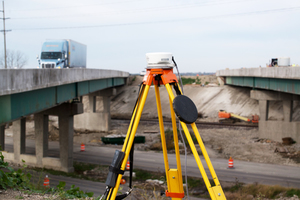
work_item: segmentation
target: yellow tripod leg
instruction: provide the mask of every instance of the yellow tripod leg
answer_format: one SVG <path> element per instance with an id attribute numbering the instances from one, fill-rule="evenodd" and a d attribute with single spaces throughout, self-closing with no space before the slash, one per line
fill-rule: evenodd
<path id="1" fill-rule="evenodd" d="M 155 92 L 157 108 L 158 116 L 160 131 L 161 139 L 163 154 L 165 168 L 165 172 L 168 172 L 169 170 L 169 164 L 168 160 L 167 151 L 165 135 L 164 127 L 163 122 L 162 112 L 160 96 L 158 85 L 155 85 Z M 166 179 L 168 180 L 169 178 L 168 173 L 166 173 Z M 169 187 L 169 182 L 168 184 L 168 189 Z"/>
<path id="2" fill-rule="evenodd" d="M 129 140 L 132 129 L 133 123 L 134 123 L 136 118 L 135 118 L 137 111 L 138 108 L 140 104 L 139 103 L 142 97 L 142 94 L 144 94 L 144 90 L 145 88 L 144 85 L 141 86 L 141 90 L 139 94 L 139 98 L 135 106 L 134 111 L 132 115 L 132 116 L 129 127 L 128 128 L 128 129 L 125 140 L 124 139 L 124 144 L 122 150 L 124 153 L 127 147 L 128 140 Z"/>
<path id="3" fill-rule="evenodd" d="M 192 123 L 191 125 L 196 137 L 201 150 L 209 169 L 213 179 L 216 186 L 212 187 L 214 191 L 214 192 L 217 196 L 216 200 L 217 199 L 226 199 L 225 195 L 224 194 L 219 181 L 216 174 L 212 164 L 208 155 L 205 147 L 202 140 L 195 123 Z"/>
<path id="4" fill-rule="evenodd" d="M 126 165 L 127 160 L 132 146 L 138 126 L 142 113 L 146 100 L 149 90 L 150 86 L 148 85 L 146 85 L 144 90 L 142 90 L 142 94 L 141 99 L 138 105 L 136 106 L 135 111 L 136 112 L 135 119 L 133 119 L 131 120 L 132 128 L 132 130 L 130 125 L 129 128 L 129 129 L 125 139 L 126 143 L 124 141 L 124 144 L 122 150 L 125 154 L 124 158 L 121 165 L 121 170 L 124 170 Z M 123 175 L 119 174 L 117 179 L 115 187 L 110 190 L 109 195 L 111 195 L 111 196 L 110 200 L 115 200 L 119 186 Z M 128 140 L 128 144 L 127 142 Z"/>
<path id="5" fill-rule="evenodd" d="M 181 124 L 189 144 L 197 164 L 204 181 L 209 193 L 212 200 L 226 200 L 226 198 L 224 194 L 217 178 L 216 174 L 214 173 L 215 177 L 218 185 L 211 187 L 211 185 L 208 178 L 204 168 L 201 161 L 198 153 L 190 134 L 188 129 L 185 123 L 184 122 L 180 122 Z M 169 84 L 166 84 L 165 86 L 172 101 L 172 103 L 174 99 L 174 95 L 171 88 Z M 204 146 L 204 144 L 201 149 L 203 148 L 209 161 L 208 166 L 210 163 L 210 168 L 213 169 L 213 167 L 210 161 Z M 197 135 L 195 131 L 196 125 L 192 126 L 193 130 L 195 133 L 195 135 Z M 197 139 L 200 138 L 200 135 L 197 130 L 198 135 Z"/>
<path id="6" fill-rule="evenodd" d="M 177 169 L 170 169 L 169 166 L 168 158 L 167 153 L 167 149 L 165 135 L 163 121 L 161 105 L 159 89 L 157 85 L 155 85 L 155 90 L 157 107 L 158 115 L 160 130 L 161 138 L 163 153 L 165 167 L 166 177 L 168 188 L 166 195 L 172 197 L 172 200 L 181 200 L 184 196 L 182 181 L 181 169 L 178 142 L 177 133 L 176 120 L 172 105 L 170 104 L 172 120 L 173 124 L 173 133 L 174 137 L 175 149 L 177 160 Z M 175 124 L 175 129 L 174 127 Z"/>
<path id="7" fill-rule="evenodd" d="M 179 146 L 178 137 L 176 121 L 176 116 L 173 107 L 172 101 L 170 97 L 169 96 L 170 109 L 172 122 L 173 134 L 174 142 L 176 157 L 177 167 L 179 174 L 179 180 L 181 184 L 182 182 L 182 175 L 181 164 L 180 157 Z M 182 191 L 183 193 L 183 190 Z"/>
<path id="8" fill-rule="evenodd" d="M 182 178 L 182 174 L 181 165 L 179 148 L 178 139 L 177 129 L 175 112 L 174 111 L 172 101 L 170 97 L 169 98 L 170 106 L 171 118 L 172 120 L 173 136 L 175 150 L 176 158 L 177 169 L 171 169 L 168 171 L 169 175 L 170 188 L 168 192 L 171 193 L 176 193 L 175 194 L 173 198 L 171 194 L 172 200 L 178 200 L 183 198 L 184 196 L 183 183 Z"/>

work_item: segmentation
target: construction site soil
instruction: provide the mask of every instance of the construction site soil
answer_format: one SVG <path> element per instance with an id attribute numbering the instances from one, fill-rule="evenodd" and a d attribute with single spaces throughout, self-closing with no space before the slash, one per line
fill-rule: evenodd
<path id="1" fill-rule="evenodd" d="M 300 144 L 283 145 L 282 142 L 277 142 L 273 141 L 268 138 L 259 138 L 258 128 L 248 129 L 234 127 L 236 128 L 223 128 L 207 129 L 199 128 L 199 132 L 204 142 L 210 157 L 229 158 L 230 156 L 239 160 L 287 165 L 300 166 Z M 250 98 L 250 92 L 251 88 L 244 88 L 228 86 L 219 86 L 216 76 L 199 76 L 198 78 L 203 82 L 211 83 L 203 87 L 195 84 L 183 86 L 183 91 L 185 95 L 192 99 L 196 106 L 200 117 L 196 121 L 207 122 L 219 122 L 218 111 L 223 110 L 230 112 L 249 118 L 256 114 L 259 115 L 258 105 L 258 101 Z M 138 95 L 139 85 L 142 81 L 142 77 L 134 76 L 128 86 L 124 87 L 118 95 L 112 98 L 111 109 L 111 114 L 113 118 L 130 118 L 134 106 Z M 136 148 L 140 149 L 149 149 L 159 143 L 159 125 L 146 125 L 140 124 L 137 131 L 137 135 L 145 135 L 147 143 Z M 157 119 L 157 112 L 154 87 L 151 86 L 142 115 L 142 119 Z M 168 94 L 164 86 L 160 86 L 160 95 L 163 118 L 170 121 L 170 111 Z M 282 103 L 275 101 L 270 103 L 269 120 L 283 120 L 283 116 Z M 299 102 L 294 102 L 293 117 L 294 121 L 300 121 L 300 106 Z M 114 126 L 112 134 L 126 134 L 128 125 L 126 126 L 118 125 Z M 172 127 L 165 126 L 165 129 L 172 129 Z M 101 104 L 97 107 L 101 110 Z"/>

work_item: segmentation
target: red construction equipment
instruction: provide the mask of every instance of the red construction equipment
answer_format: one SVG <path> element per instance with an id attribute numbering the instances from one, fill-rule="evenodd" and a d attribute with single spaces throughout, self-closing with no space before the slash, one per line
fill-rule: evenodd
<path id="1" fill-rule="evenodd" d="M 233 122 L 235 122 L 235 118 L 236 119 L 248 122 L 257 123 L 258 123 L 259 119 L 259 116 L 258 115 L 254 115 L 252 116 L 252 120 L 245 117 L 240 116 L 233 113 L 229 113 L 223 110 L 220 110 L 218 114 L 219 119 L 220 118 L 227 119 L 233 119 Z"/>

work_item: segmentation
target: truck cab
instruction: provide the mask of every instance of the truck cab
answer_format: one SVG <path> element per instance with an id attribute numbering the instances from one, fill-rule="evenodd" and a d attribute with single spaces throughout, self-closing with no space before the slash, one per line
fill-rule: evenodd
<path id="1" fill-rule="evenodd" d="M 41 51 L 40 59 L 37 57 L 39 64 L 39 68 L 67 68 L 68 66 L 68 45 L 66 40 L 50 40 L 43 43 Z"/>

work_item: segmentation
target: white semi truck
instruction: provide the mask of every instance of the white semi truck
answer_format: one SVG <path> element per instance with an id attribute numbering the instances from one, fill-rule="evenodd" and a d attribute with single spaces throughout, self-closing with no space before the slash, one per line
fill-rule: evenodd
<path id="1" fill-rule="evenodd" d="M 86 45 L 77 42 L 69 39 L 63 39 L 61 40 L 47 40 L 43 43 L 40 56 L 40 59 L 38 55 L 37 57 L 39 64 L 39 68 L 86 68 Z"/>

